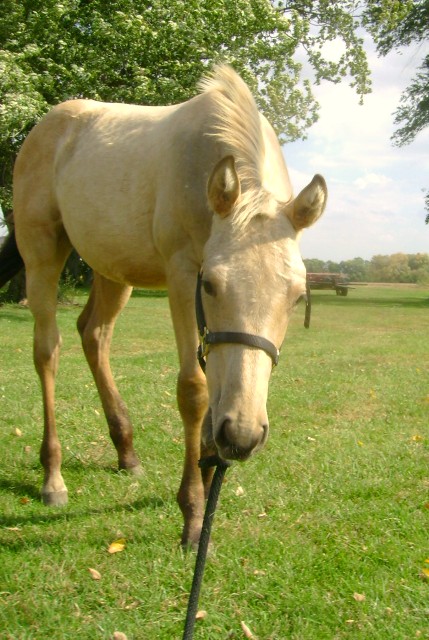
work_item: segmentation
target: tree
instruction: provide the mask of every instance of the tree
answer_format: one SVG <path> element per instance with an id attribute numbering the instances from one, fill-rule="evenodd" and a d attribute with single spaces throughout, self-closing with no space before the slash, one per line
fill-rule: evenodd
<path id="1" fill-rule="evenodd" d="M 327 271 L 326 266 L 326 262 L 322 260 L 318 259 L 304 259 L 304 262 L 307 272 L 312 273 L 319 273 Z"/>
<path id="2" fill-rule="evenodd" d="M 186 100 L 196 93 L 199 78 L 216 61 L 230 62 L 252 87 L 259 105 L 284 141 L 303 137 L 307 128 L 317 120 L 318 107 L 312 94 L 309 79 L 302 77 L 302 65 L 296 60 L 298 51 L 305 51 L 318 83 L 324 79 L 339 83 L 347 74 L 360 97 L 370 91 L 369 71 L 361 40 L 356 29 L 360 22 L 353 16 L 354 0 L 342 0 L 334 3 L 329 0 L 234 0 L 118 0 L 113 3 L 97 0 L 2 0 L 0 7 L 0 165 L 0 199 L 4 209 L 10 208 L 11 171 L 15 156 L 25 136 L 38 119 L 53 105 L 66 99 L 78 97 L 159 105 Z M 340 37 L 346 45 L 346 51 L 336 63 L 323 57 L 323 44 Z"/>
<path id="3" fill-rule="evenodd" d="M 378 255 L 373 257 L 370 262 L 368 275 L 370 281 L 378 282 L 417 283 L 424 284 L 429 281 L 429 255 L 421 253 L 411 255 L 407 255 L 400 253 L 389 255 Z"/>
<path id="4" fill-rule="evenodd" d="M 328 273 L 339 272 L 346 275 L 350 282 L 377 282 L 429 284 L 429 254 L 423 253 L 405 255 L 400 253 L 390 255 L 377 255 L 372 257 L 371 261 L 365 260 L 359 257 L 338 263 L 331 261 L 325 261 L 318 259 L 305 259 L 304 262 L 308 273 Z"/>
<path id="5" fill-rule="evenodd" d="M 429 35 L 429 0 L 406 0 L 402 2 L 381 0 L 371 0 L 367 17 L 364 21 L 368 20 L 367 25 L 377 44 L 377 50 L 380 55 L 386 55 L 393 50 L 399 50 L 404 47 L 413 44 L 420 44 L 426 41 Z M 395 119 L 395 124 L 401 125 L 393 135 L 394 142 L 400 146 L 412 142 L 418 133 L 429 124 L 429 53 L 423 59 L 417 75 L 401 97 L 401 103 L 396 112 Z M 399 5 L 397 13 L 390 14 L 391 5 Z"/>
<path id="6" fill-rule="evenodd" d="M 363 22 L 374 38 L 379 54 L 384 56 L 393 50 L 399 50 L 403 47 L 413 44 L 420 44 L 428 40 L 429 32 L 429 0 L 369 0 L 367 10 L 363 17 Z M 394 144 L 401 146 L 411 143 L 420 132 L 429 125 L 429 53 L 423 59 L 420 67 L 416 75 L 401 97 L 400 103 L 395 113 L 394 123 L 399 126 L 392 137 Z M 425 224 L 429 224 L 429 191 L 425 198 L 425 206 L 428 213 Z"/>
<path id="7" fill-rule="evenodd" d="M 368 277 L 368 272 L 369 262 L 359 257 L 350 260 L 344 261 L 340 263 L 339 267 L 341 272 L 347 275 L 349 280 L 353 282 L 363 282 L 367 281 Z"/>

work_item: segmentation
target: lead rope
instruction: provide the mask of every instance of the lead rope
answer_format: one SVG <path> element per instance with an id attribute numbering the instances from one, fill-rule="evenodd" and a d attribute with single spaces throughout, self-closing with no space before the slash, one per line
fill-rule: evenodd
<path id="1" fill-rule="evenodd" d="M 187 612 L 182 640 L 192 640 L 198 607 L 198 603 L 204 572 L 213 519 L 225 473 L 231 463 L 215 455 L 204 458 L 199 461 L 199 468 L 217 467 L 211 485 L 205 511 L 194 570 L 193 580 L 189 597 Z M 198 328 L 201 338 L 206 337 L 207 332 L 200 291 L 203 273 L 199 272 L 197 281 L 196 298 L 196 312 Z M 306 309 L 304 326 L 309 329 L 311 310 L 311 301 L 310 288 L 307 281 L 306 289 L 307 293 L 306 300 Z M 198 352 L 198 359 L 203 371 L 205 371 L 205 355 L 203 346 L 201 343 Z M 278 363 L 278 350 L 269 342 L 275 351 L 275 361 L 269 348 L 268 352 L 273 361 L 273 365 Z M 265 346 L 252 344 L 266 350 Z M 231 337 L 232 333 L 222 334 Z"/>
<path id="2" fill-rule="evenodd" d="M 207 502 L 200 537 L 195 565 L 192 585 L 189 597 L 183 637 L 182 640 L 192 640 L 198 607 L 198 602 L 204 571 L 212 524 L 225 473 L 231 463 L 222 459 L 217 456 L 210 456 L 199 461 L 200 468 L 204 468 L 217 467 L 213 477 Z"/>

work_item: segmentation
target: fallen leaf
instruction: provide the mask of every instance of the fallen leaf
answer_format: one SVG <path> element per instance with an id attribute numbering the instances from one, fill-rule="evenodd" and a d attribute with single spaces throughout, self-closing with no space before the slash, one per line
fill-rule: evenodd
<path id="1" fill-rule="evenodd" d="M 429 568 L 423 568 L 421 572 L 421 577 L 425 580 L 429 580 Z"/>
<path id="2" fill-rule="evenodd" d="M 241 622 L 241 627 L 246 638 L 256 640 L 256 638 L 251 631 L 247 625 L 242 621 Z"/>
<path id="3" fill-rule="evenodd" d="M 244 496 L 245 494 L 245 492 L 242 486 L 238 486 L 235 492 L 235 495 L 238 497 Z"/>
<path id="4" fill-rule="evenodd" d="M 30 501 L 31 500 L 27 497 L 23 497 L 20 499 L 20 503 L 23 504 L 28 504 Z"/>
<path id="5" fill-rule="evenodd" d="M 411 440 L 415 442 L 422 442 L 424 440 L 423 436 L 417 434 L 412 436 Z"/>
<path id="6" fill-rule="evenodd" d="M 366 596 L 363 594 L 361 594 L 356 592 L 353 594 L 353 598 L 358 602 L 362 602 L 366 600 Z"/>
<path id="7" fill-rule="evenodd" d="M 126 541 L 123 537 L 111 543 L 108 548 L 108 552 L 111 554 L 117 553 L 123 551 L 125 547 Z"/>
<path id="8" fill-rule="evenodd" d="M 199 610 L 196 614 L 195 619 L 198 620 L 202 620 L 206 618 L 207 616 L 207 612 L 204 610 Z"/>
<path id="9" fill-rule="evenodd" d="M 92 568 L 88 568 L 88 570 L 91 576 L 94 580 L 99 580 L 101 579 L 101 575 L 97 570 Z"/>
<path id="10" fill-rule="evenodd" d="M 14 432 L 17 437 L 22 437 L 22 432 L 19 428 L 15 428 L 15 431 Z"/>
<path id="11" fill-rule="evenodd" d="M 113 633 L 112 640 L 127 640 L 127 636 L 123 632 L 117 631 L 116 631 Z"/>

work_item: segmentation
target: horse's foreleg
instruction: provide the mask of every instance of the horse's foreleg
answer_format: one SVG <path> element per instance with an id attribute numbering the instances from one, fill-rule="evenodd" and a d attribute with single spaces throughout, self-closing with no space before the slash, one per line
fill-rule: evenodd
<path id="1" fill-rule="evenodd" d="M 199 375 L 189 375 L 183 368 L 179 375 L 177 387 L 178 404 L 185 430 L 185 458 L 181 483 L 177 497 L 184 519 L 184 526 L 182 536 L 182 545 L 195 547 L 199 540 L 204 512 L 204 503 L 205 495 L 204 478 L 198 465 L 201 454 L 201 424 L 207 409 L 207 393 L 205 381 Z M 210 482 L 210 472 L 205 472 L 205 481 Z"/>
<path id="2" fill-rule="evenodd" d="M 77 324 L 86 358 L 91 369 L 101 400 L 103 408 L 109 428 L 110 435 L 118 453 L 118 462 L 119 468 L 138 474 L 141 470 L 140 462 L 134 450 L 133 443 L 133 431 L 127 408 L 121 397 L 114 381 L 110 365 L 110 348 L 115 322 L 117 317 L 129 299 L 132 288 L 108 280 L 98 274 L 94 274 L 94 282 L 88 302 L 78 320 Z"/>
<path id="3" fill-rule="evenodd" d="M 55 401 L 55 381 L 58 365 L 61 340 L 56 321 L 56 311 L 57 283 L 59 272 L 57 268 L 36 269 L 29 267 L 27 271 L 27 293 L 28 303 L 34 317 L 34 363 L 41 382 L 44 410 L 44 431 L 40 454 L 41 463 L 44 469 L 44 481 L 41 492 L 43 502 L 47 505 L 58 506 L 66 504 L 68 499 L 67 490 L 61 472 L 61 447 L 58 436 L 56 426 L 54 405 Z"/>
<path id="4" fill-rule="evenodd" d="M 197 333 L 194 310 L 194 273 L 188 274 L 173 269 L 169 281 L 169 299 L 179 353 L 180 369 L 177 386 L 177 400 L 185 431 L 185 458 L 182 478 L 177 497 L 184 519 L 184 526 L 182 536 L 182 545 L 195 547 L 199 540 L 204 512 L 205 492 L 211 481 L 211 472 L 207 471 L 202 475 L 198 462 L 202 454 L 201 447 L 201 428 L 208 404 L 208 398 L 205 378 L 199 367 L 196 356 L 197 342 Z"/>

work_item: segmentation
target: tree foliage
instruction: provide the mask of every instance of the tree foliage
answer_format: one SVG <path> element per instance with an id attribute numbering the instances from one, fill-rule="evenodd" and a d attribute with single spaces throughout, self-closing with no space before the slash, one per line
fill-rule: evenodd
<path id="1" fill-rule="evenodd" d="M 369 8 L 364 21 L 377 43 L 377 50 L 382 55 L 386 55 L 391 51 L 415 44 L 419 45 L 427 40 L 429 35 L 429 0 L 405 0 L 401 2 L 394 0 L 371 0 Z M 425 55 L 417 73 L 409 86 L 402 95 L 400 104 L 395 114 L 395 124 L 400 125 L 393 136 L 393 141 L 400 146 L 412 142 L 418 133 L 429 124 L 429 55 Z M 391 12 L 392 6 L 397 10 Z"/>
<path id="2" fill-rule="evenodd" d="M 396 253 L 391 255 L 377 255 L 368 260 L 360 258 L 339 262 L 325 261 L 318 259 L 305 259 L 304 261 L 308 272 L 325 273 L 344 273 L 350 281 L 355 282 L 413 283 L 425 285 L 429 284 L 429 254 L 425 253 L 411 254 Z"/>
<path id="3" fill-rule="evenodd" d="M 347 76 L 360 97 L 370 91 L 369 71 L 361 39 L 356 33 L 360 22 L 353 14 L 357 2 L 350 0 L 288 0 L 281 2 L 264 0 L 118 0 L 114 3 L 99 0 L 1 0 L 0 12 L 0 196 L 4 209 L 10 207 L 11 170 L 16 153 L 29 130 L 51 106 L 66 99 L 80 97 L 156 105 L 183 101 L 196 94 L 199 77 L 215 62 L 226 61 L 233 65 L 252 87 L 261 109 L 272 123 L 283 140 L 293 140 L 304 136 L 308 127 L 316 121 L 318 108 L 311 91 L 310 79 L 302 76 L 303 67 L 297 56 L 305 54 L 313 70 L 313 81 L 330 80 L 337 83 Z M 323 55 L 323 44 L 339 37 L 345 44 L 345 51 L 335 63 Z"/>
<path id="4" fill-rule="evenodd" d="M 390 52 L 412 45 L 420 45 L 428 41 L 429 33 L 429 0 L 369 0 L 367 10 L 363 18 L 363 22 L 374 38 L 377 44 L 377 50 L 382 55 L 386 55 Z M 423 57 L 416 75 L 401 96 L 400 103 L 395 113 L 394 122 L 398 127 L 392 137 L 394 144 L 401 146 L 411 143 L 420 132 L 429 125 L 429 53 Z M 428 212 L 425 223 L 429 225 L 429 190 L 425 199 L 425 207 Z"/>

